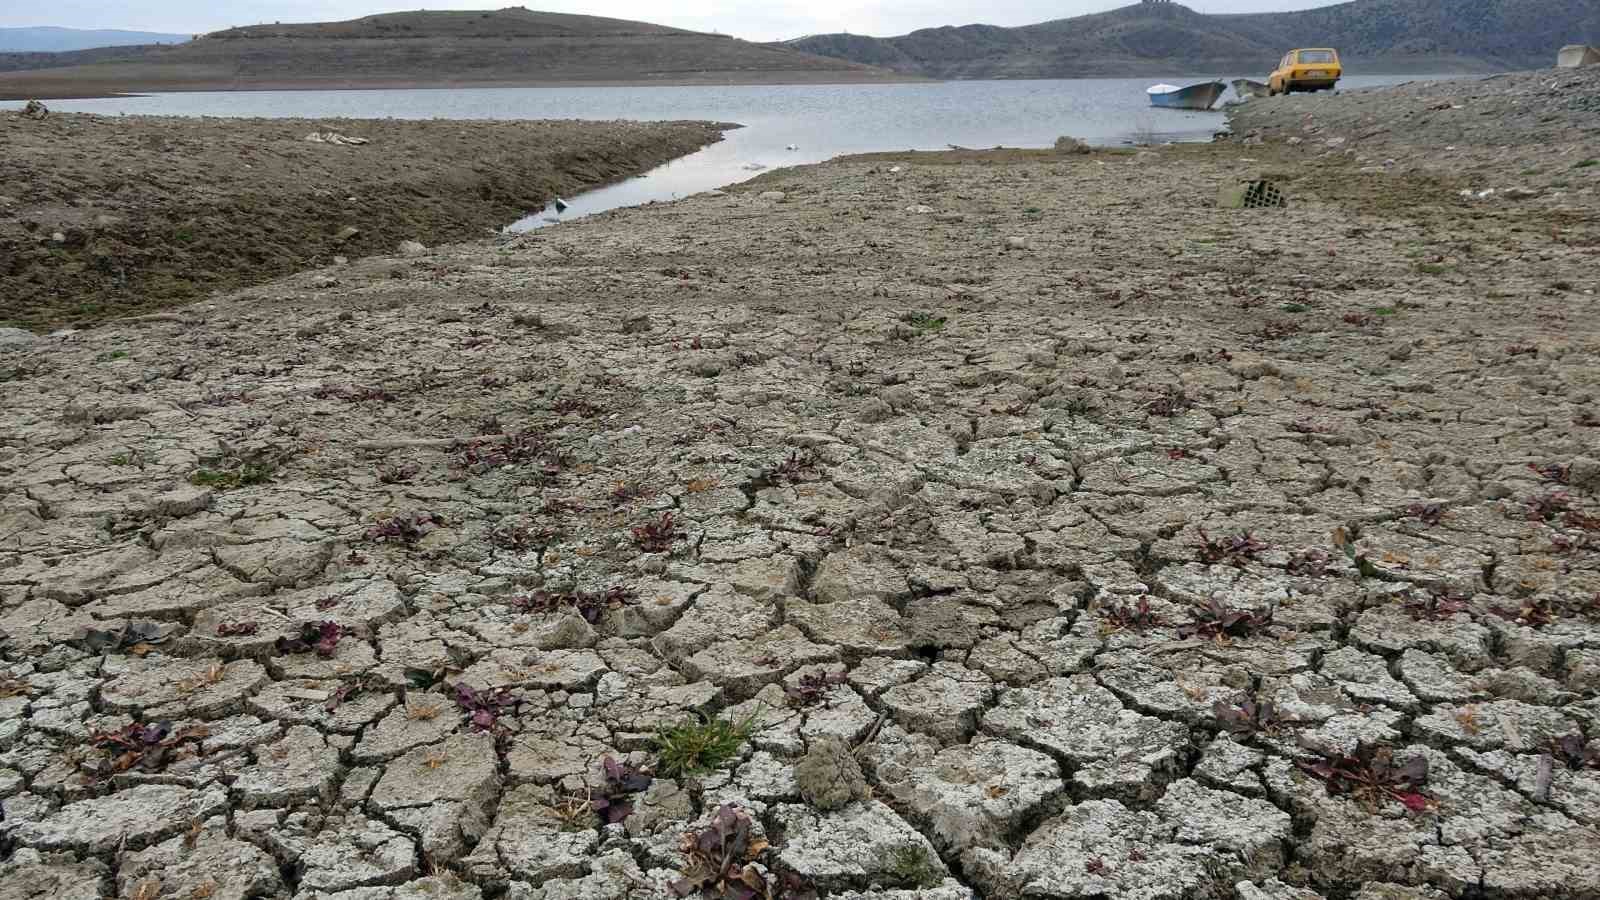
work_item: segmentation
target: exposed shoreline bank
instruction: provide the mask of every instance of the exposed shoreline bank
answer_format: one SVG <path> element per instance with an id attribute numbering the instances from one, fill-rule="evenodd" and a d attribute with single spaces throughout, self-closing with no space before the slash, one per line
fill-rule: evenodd
<path id="1" fill-rule="evenodd" d="M 10 261 L 0 276 L 0 325 L 47 328 L 157 309 L 347 258 L 392 252 L 404 240 L 430 245 L 481 237 L 559 197 L 624 180 L 715 142 L 733 125 L 700 123 L 235 119 L 54 114 L 42 122 L 0 112 L 0 185 L 0 253 Z M 307 142 L 307 134 L 328 132 L 365 138 L 368 144 L 348 145 Z"/>

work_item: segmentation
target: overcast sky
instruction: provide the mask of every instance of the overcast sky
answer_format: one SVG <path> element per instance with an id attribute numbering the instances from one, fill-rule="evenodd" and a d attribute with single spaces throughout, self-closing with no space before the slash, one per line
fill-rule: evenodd
<path id="1" fill-rule="evenodd" d="M 526 0 L 529 8 L 634 19 L 703 31 L 719 31 L 752 40 L 777 40 L 815 33 L 844 31 L 881 36 L 901 34 L 922 27 L 980 22 L 1001 25 L 1020 25 L 1125 6 L 1129 0 L 1057 0 L 1043 3 L 1018 0 L 674 0 L 668 3 L 626 0 Z M 349 19 L 369 14 L 419 8 L 380 0 L 147 0 L 137 3 L 114 3 L 103 0 L 53 0 L 41 3 L 0 0 L 0 27 L 50 25 L 84 28 L 122 28 L 151 31 L 191 33 L 272 21 L 297 22 Z M 1200 12 L 1267 12 L 1327 5 L 1328 0 L 1191 0 L 1185 4 Z M 430 0 L 428 9 L 491 9 L 512 3 Z"/>

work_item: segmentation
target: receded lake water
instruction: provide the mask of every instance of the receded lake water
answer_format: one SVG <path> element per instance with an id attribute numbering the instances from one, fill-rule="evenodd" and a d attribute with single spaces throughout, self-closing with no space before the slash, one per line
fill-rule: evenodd
<path id="1" fill-rule="evenodd" d="M 872 85 L 613 87 L 173 93 L 114 99 L 50 101 L 52 109 L 65 112 L 251 117 L 316 117 L 446 119 L 708 120 L 741 124 L 724 141 L 627 181 L 567 199 L 569 206 L 559 217 L 552 208 L 536 212 L 509 227 L 524 230 L 613 208 L 666 201 L 745 180 L 775 167 L 818 162 L 844 154 L 878 151 L 1050 146 L 1059 135 L 1070 135 L 1094 144 L 1115 145 L 1138 138 L 1165 141 L 1205 141 L 1226 127 L 1224 113 L 1153 109 L 1144 90 L 1159 80 L 1184 85 L 1196 79 L 1168 78 L 932 82 Z M 1431 76 L 1348 76 L 1340 83 L 1343 89 L 1377 86 Z"/>

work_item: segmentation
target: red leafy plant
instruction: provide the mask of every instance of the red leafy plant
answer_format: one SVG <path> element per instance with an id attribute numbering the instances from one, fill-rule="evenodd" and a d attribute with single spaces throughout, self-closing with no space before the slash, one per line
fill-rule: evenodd
<path id="1" fill-rule="evenodd" d="M 391 464 L 385 464 L 378 466 L 377 475 L 380 481 L 385 484 L 400 484 L 410 482 L 420 471 L 420 466 L 415 463 Z"/>
<path id="2" fill-rule="evenodd" d="M 836 672 L 812 672 L 802 676 L 786 686 L 784 690 L 790 706 L 801 708 L 814 706 L 823 701 L 833 691 L 834 687 L 845 682 L 845 674 L 841 671 Z"/>
<path id="3" fill-rule="evenodd" d="M 1413 598 L 1408 590 L 1403 596 L 1407 598 L 1402 608 L 1416 621 L 1447 621 L 1456 614 L 1466 611 L 1470 597 L 1439 590 L 1430 590 L 1425 598 Z"/>
<path id="4" fill-rule="evenodd" d="M 501 467 L 537 463 L 540 475 L 552 478 L 560 474 L 569 462 L 568 458 L 541 434 L 530 429 L 496 438 L 483 438 L 469 442 L 461 448 L 458 466 L 474 474 L 481 474 Z"/>
<path id="5" fill-rule="evenodd" d="M 290 636 L 280 637 L 275 641 L 274 647 L 276 652 L 281 655 L 314 652 L 321 658 L 331 658 L 336 651 L 337 646 L 345 631 L 337 622 L 324 621 L 319 623 L 302 623 L 297 632 Z"/>
<path id="6" fill-rule="evenodd" d="M 1568 512 L 1571 504 L 1570 494 L 1564 491 L 1556 491 L 1539 496 L 1527 498 L 1523 501 L 1525 517 L 1531 521 L 1548 521 L 1553 519 L 1560 513 Z"/>
<path id="7" fill-rule="evenodd" d="M 669 511 L 662 514 L 659 519 L 646 522 L 631 529 L 632 539 L 639 547 L 647 552 L 664 552 L 670 550 L 673 543 L 679 536 L 676 531 L 676 523 L 672 513 Z"/>
<path id="8" fill-rule="evenodd" d="M 1562 764 L 1570 770 L 1593 769 L 1600 770 L 1600 748 L 1586 745 L 1581 735 L 1575 733 L 1565 736 L 1551 739 L 1548 754 L 1553 760 Z"/>
<path id="9" fill-rule="evenodd" d="M 437 514 L 421 511 L 415 511 L 410 513 L 398 515 L 381 519 L 366 531 L 366 540 L 383 543 L 399 543 L 410 546 L 445 523 L 444 518 Z"/>
<path id="10" fill-rule="evenodd" d="M 1565 485 L 1570 483 L 1570 467 L 1554 463 L 1545 464 L 1527 463 L 1528 468 L 1539 475 L 1545 480 Z"/>
<path id="11" fill-rule="evenodd" d="M 819 460 L 811 449 L 791 451 L 785 459 L 765 471 L 766 479 L 773 482 L 797 482 L 809 480 L 816 477 L 816 470 Z"/>
<path id="12" fill-rule="evenodd" d="M 1181 639 L 1196 636 L 1221 640 L 1225 637 L 1246 637 L 1271 624 L 1275 613 L 1272 607 L 1260 607 L 1250 610 L 1229 607 L 1214 598 L 1194 607 L 1192 612 L 1193 620 L 1178 627 L 1178 634 Z"/>
<path id="13" fill-rule="evenodd" d="M 620 763 L 607 754 L 602 761 L 602 785 L 590 800 L 591 809 L 608 825 L 624 821 L 633 811 L 633 795 L 647 789 L 653 781 L 653 775 L 628 763 Z"/>
<path id="14" fill-rule="evenodd" d="M 1497 605 L 1490 607 L 1489 612 L 1516 624 L 1531 627 L 1536 627 L 1552 624 L 1560 615 L 1548 598 L 1530 598 L 1524 600 L 1514 609 Z"/>
<path id="15" fill-rule="evenodd" d="M 724 804 L 714 813 L 707 827 L 685 833 L 679 848 L 688 860 L 684 876 L 669 885 L 672 897 L 682 898 L 697 894 L 718 900 L 816 900 L 817 891 L 792 872 L 771 882 L 753 863 L 768 847 L 767 842 L 752 835 L 753 821 L 747 813 L 732 804 Z"/>
<path id="16" fill-rule="evenodd" d="M 565 592 L 538 590 L 511 598 L 510 605 L 519 611 L 549 613 L 564 610 L 576 611 L 591 626 L 597 623 L 606 611 L 634 603 L 637 595 L 633 589 L 623 585 L 613 585 L 605 590 L 597 592 Z"/>
<path id="17" fill-rule="evenodd" d="M 1320 549 L 1308 549 L 1292 557 L 1286 567 L 1290 575 L 1320 577 L 1326 574 L 1331 558 L 1329 553 Z"/>
<path id="18" fill-rule="evenodd" d="M 189 744 L 190 751 L 199 752 L 199 742 L 210 734 L 205 726 L 190 726 L 174 732 L 168 722 L 142 724 L 135 722 L 114 731 L 100 731 L 90 734 L 89 743 L 96 749 L 107 751 L 107 757 L 86 762 L 83 768 L 102 777 L 136 769 L 143 772 L 157 772 L 164 768 L 183 744 Z"/>
<path id="19" fill-rule="evenodd" d="M 1220 726 L 1234 736 L 1247 739 L 1261 733 L 1273 733 L 1281 731 L 1295 722 L 1281 715 L 1274 703 L 1269 700 L 1259 700 L 1252 696 L 1246 696 L 1231 704 L 1222 700 L 1215 701 L 1211 711 Z"/>
<path id="20" fill-rule="evenodd" d="M 478 690 L 460 681 L 454 685 L 454 698 L 457 704 L 466 714 L 468 723 L 477 731 L 495 731 L 501 727 L 498 718 L 514 709 L 519 701 L 505 688 Z"/>
<path id="21" fill-rule="evenodd" d="M 560 531 L 552 526 L 513 520 L 498 523 L 491 531 L 489 536 L 491 543 L 502 549 L 520 552 L 545 547 L 560 536 Z"/>
<path id="22" fill-rule="evenodd" d="M 1564 523 L 1569 527 L 1580 529 L 1586 531 L 1600 531 L 1600 516 L 1588 515 L 1575 510 L 1568 510 L 1564 517 Z"/>
<path id="23" fill-rule="evenodd" d="M 1351 797 L 1369 808 L 1375 808 L 1384 800 L 1394 800 L 1413 812 L 1423 812 L 1433 803 L 1423 792 L 1427 782 L 1429 766 L 1426 756 L 1417 755 L 1402 763 L 1396 763 L 1392 749 L 1381 745 L 1360 744 L 1352 755 L 1320 749 L 1318 759 L 1296 761 L 1297 767 L 1324 782 L 1330 795 Z"/>
<path id="24" fill-rule="evenodd" d="M 1430 526 L 1439 525 L 1446 511 L 1446 507 L 1438 503 L 1413 503 L 1408 506 L 1403 514 L 1407 517 L 1418 519 Z"/>
<path id="25" fill-rule="evenodd" d="M 601 413 L 603 409 L 583 399 L 567 397 L 562 397 L 555 401 L 551 409 L 558 415 L 574 414 L 584 418 L 591 418 Z"/>
<path id="26" fill-rule="evenodd" d="M 1111 630 L 1127 630 L 1142 631 L 1165 624 L 1159 614 L 1152 610 L 1148 596 L 1141 596 L 1132 606 L 1121 604 L 1106 604 L 1101 611 L 1107 625 Z"/>
<path id="27" fill-rule="evenodd" d="M 1289 424 L 1288 429 L 1303 434 L 1328 434 L 1335 430 L 1333 426 L 1328 424 L 1315 422 L 1308 418 L 1301 418 Z"/>
<path id="28" fill-rule="evenodd" d="M 1161 395 L 1145 404 L 1145 410 L 1151 415 L 1169 418 L 1174 417 L 1192 408 L 1196 405 L 1183 388 L 1169 386 L 1162 389 Z"/>
<path id="29" fill-rule="evenodd" d="M 316 399 L 328 399 L 335 398 L 350 402 L 364 402 L 368 401 L 391 402 L 397 398 L 390 390 L 380 387 L 323 385 L 311 391 L 311 396 Z"/>
<path id="30" fill-rule="evenodd" d="M 1256 538 L 1248 531 L 1215 539 L 1210 538 L 1203 529 L 1196 526 L 1202 543 L 1198 549 L 1197 561 L 1208 564 L 1226 563 L 1242 568 L 1247 560 L 1253 559 L 1260 553 L 1268 549 L 1270 545 Z"/>

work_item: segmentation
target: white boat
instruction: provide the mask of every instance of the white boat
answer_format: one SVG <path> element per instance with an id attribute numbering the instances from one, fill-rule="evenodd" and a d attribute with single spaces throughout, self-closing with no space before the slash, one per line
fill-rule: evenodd
<path id="1" fill-rule="evenodd" d="M 1210 110 L 1226 89 L 1226 85 L 1220 81 L 1213 81 L 1182 87 L 1163 83 L 1152 86 L 1146 90 L 1153 107 L 1193 110 Z"/>

